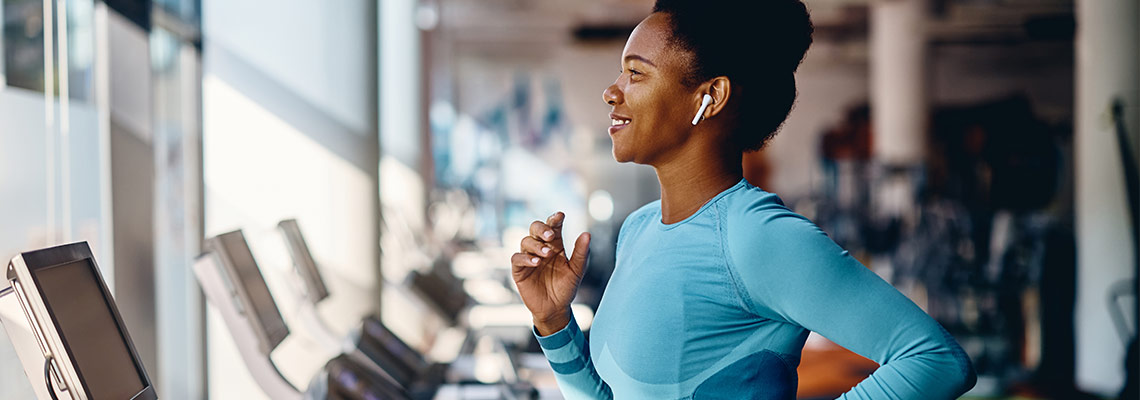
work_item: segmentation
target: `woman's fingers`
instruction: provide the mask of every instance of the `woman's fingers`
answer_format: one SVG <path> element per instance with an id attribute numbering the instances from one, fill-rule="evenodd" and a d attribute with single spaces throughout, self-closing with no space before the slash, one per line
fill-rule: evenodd
<path id="1" fill-rule="evenodd" d="M 551 247 L 552 253 L 558 253 L 564 250 L 562 239 L 562 223 L 565 218 L 565 214 L 561 212 L 557 212 L 546 219 L 546 222 L 538 221 L 531 222 L 530 230 L 530 234 L 533 238 L 546 243 Z"/>
<path id="2" fill-rule="evenodd" d="M 551 245 L 540 241 L 531 236 L 527 236 L 522 239 L 520 246 L 520 251 L 534 256 L 538 256 L 544 258 L 548 257 L 556 253 Z"/>
<path id="3" fill-rule="evenodd" d="M 557 212 L 547 218 L 545 225 L 548 230 L 544 234 L 549 233 L 549 238 L 545 238 L 544 241 L 548 242 L 555 251 L 556 252 L 564 251 L 564 246 L 562 235 L 563 222 L 565 219 L 565 214 L 561 212 Z"/>
<path id="4" fill-rule="evenodd" d="M 555 237 L 555 232 L 551 227 L 544 223 L 540 221 L 533 221 L 530 227 L 530 236 L 536 239 L 544 241 L 552 241 Z"/>
<path id="5" fill-rule="evenodd" d="M 562 228 L 563 221 L 565 220 L 565 214 L 559 211 L 548 217 L 546 223 L 551 229 L 555 231 L 555 234 L 559 234 Z"/>
<path id="6" fill-rule="evenodd" d="M 512 255 L 511 261 L 513 266 L 518 267 L 534 267 L 538 266 L 541 259 L 538 257 L 530 254 L 520 253 L 516 253 Z"/>

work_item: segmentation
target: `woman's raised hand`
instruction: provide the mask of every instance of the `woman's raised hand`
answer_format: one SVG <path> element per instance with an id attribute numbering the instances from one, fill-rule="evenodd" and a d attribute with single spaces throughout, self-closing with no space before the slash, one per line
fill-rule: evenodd
<path id="1" fill-rule="evenodd" d="M 562 227 L 565 216 L 563 212 L 557 212 L 545 221 L 535 221 L 531 224 L 529 235 L 521 240 L 520 251 L 512 256 L 512 275 L 524 303 L 532 314 L 535 326 L 540 335 L 549 335 L 565 327 L 570 319 L 570 305 L 575 295 L 584 273 L 586 261 L 589 251 L 590 233 L 582 233 L 575 242 L 573 254 L 567 257 L 562 236 Z"/>

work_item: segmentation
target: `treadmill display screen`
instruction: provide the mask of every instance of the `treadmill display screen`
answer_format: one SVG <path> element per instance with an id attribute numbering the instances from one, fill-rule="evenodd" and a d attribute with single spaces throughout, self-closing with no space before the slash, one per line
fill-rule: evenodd
<path id="1" fill-rule="evenodd" d="M 219 236 L 238 276 L 237 284 L 242 286 L 252 304 L 252 310 L 268 337 L 270 348 L 272 348 L 281 342 L 288 334 L 288 330 L 244 237 L 239 231 Z"/>
<path id="2" fill-rule="evenodd" d="M 131 399 L 148 387 L 141 367 L 137 364 L 122 327 L 118 323 L 113 311 L 113 299 L 105 292 L 90 260 L 86 259 L 34 270 L 33 275 L 58 331 L 90 398 L 95 399 Z"/>

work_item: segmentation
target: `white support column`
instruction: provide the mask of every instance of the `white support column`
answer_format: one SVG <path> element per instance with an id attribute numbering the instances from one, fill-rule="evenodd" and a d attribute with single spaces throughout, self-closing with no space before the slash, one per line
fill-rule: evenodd
<path id="1" fill-rule="evenodd" d="M 878 219 L 899 219 L 906 230 L 917 222 L 915 205 L 916 184 L 923 173 L 929 109 L 926 76 L 927 37 L 925 27 L 928 0 L 890 0 L 871 3 L 870 39 L 871 105 L 873 130 L 872 153 L 878 173 L 874 181 L 871 195 L 873 211 Z M 876 270 L 885 271 L 888 266 L 880 265 Z M 920 305 L 923 299 L 915 299 Z"/>
<path id="2" fill-rule="evenodd" d="M 928 98 L 926 90 L 926 35 L 924 27 L 926 0 L 893 0 L 874 2 L 872 6 L 870 34 L 871 38 L 870 51 L 872 122 L 874 127 L 873 154 L 876 160 L 889 165 L 914 165 L 923 162 L 928 116 Z"/>
<path id="3" fill-rule="evenodd" d="M 1125 347 L 1115 330 L 1106 305 L 1107 289 L 1115 282 L 1134 277 L 1133 252 L 1135 244 L 1130 231 L 1127 196 L 1115 129 L 1109 109 L 1114 100 L 1118 99 L 1124 103 L 1126 128 L 1130 131 L 1134 155 L 1140 119 L 1140 80 L 1140 45 L 1140 12 L 1137 0 L 1078 0 L 1077 4 L 1075 146 L 1075 178 L 1076 234 L 1078 250 L 1078 289 L 1076 315 L 1076 381 L 1081 389 L 1105 395 L 1117 395 L 1124 382 L 1123 362 Z M 1128 316 L 1136 315 L 1123 301 Z"/>
<path id="4" fill-rule="evenodd" d="M 203 235 L 201 101 L 201 56 L 185 37 L 177 37 L 164 28 L 157 27 L 150 32 L 151 52 L 171 57 L 153 65 L 152 80 L 154 99 L 154 196 L 155 266 L 157 355 L 158 369 L 150 374 L 156 381 L 160 397 L 168 399 L 198 399 L 207 397 L 205 385 L 205 302 L 189 267 L 201 252 Z"/>

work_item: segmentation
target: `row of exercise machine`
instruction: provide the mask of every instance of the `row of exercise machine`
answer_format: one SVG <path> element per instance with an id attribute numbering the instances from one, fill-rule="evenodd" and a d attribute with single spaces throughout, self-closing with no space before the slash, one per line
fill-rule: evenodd
<path id="1" fill-rule="evenodd" d="M 284 220 L 277 225 L 288 246 L 302 297 L 296 313 L 309 336 L 334 353 L 303 390 L 283 376 L 269 355 L 291 334 L 241 229 L 206 239 L 205 252 L 195 260 L 192 269 L 208 302 L 218 310 L 253 380 L 270 399 L 387 399 L 410 400 L 434 399 L 444 389 L 479 386 L 480 398 L 515 399 L 536 397 L 536 390 L 513 373 L 501 382 L 482 383 L 446 364 L 433 363 L 390 331 L 377 316 L 364 317 L 347 337 L 340 337 L 321 319 L 316 305 L 331 295 L 295 220 Z M 11 260 L 6 271 L 6 287 L 0 286 L 0 316 L 37 398 L 45 400 L 72 399 L 157 399 L 157 392 L 139 356 L 86 241 L 21 253 Z M 454 322 L 470 301 L 454 276 L 432 272 L 411 274 L 407 282 L 443 317 Z M 469 330 L 467 344 L 480 333 Z M 22 320 L 13 316 L 15 309 L 22 310 Z"/>

